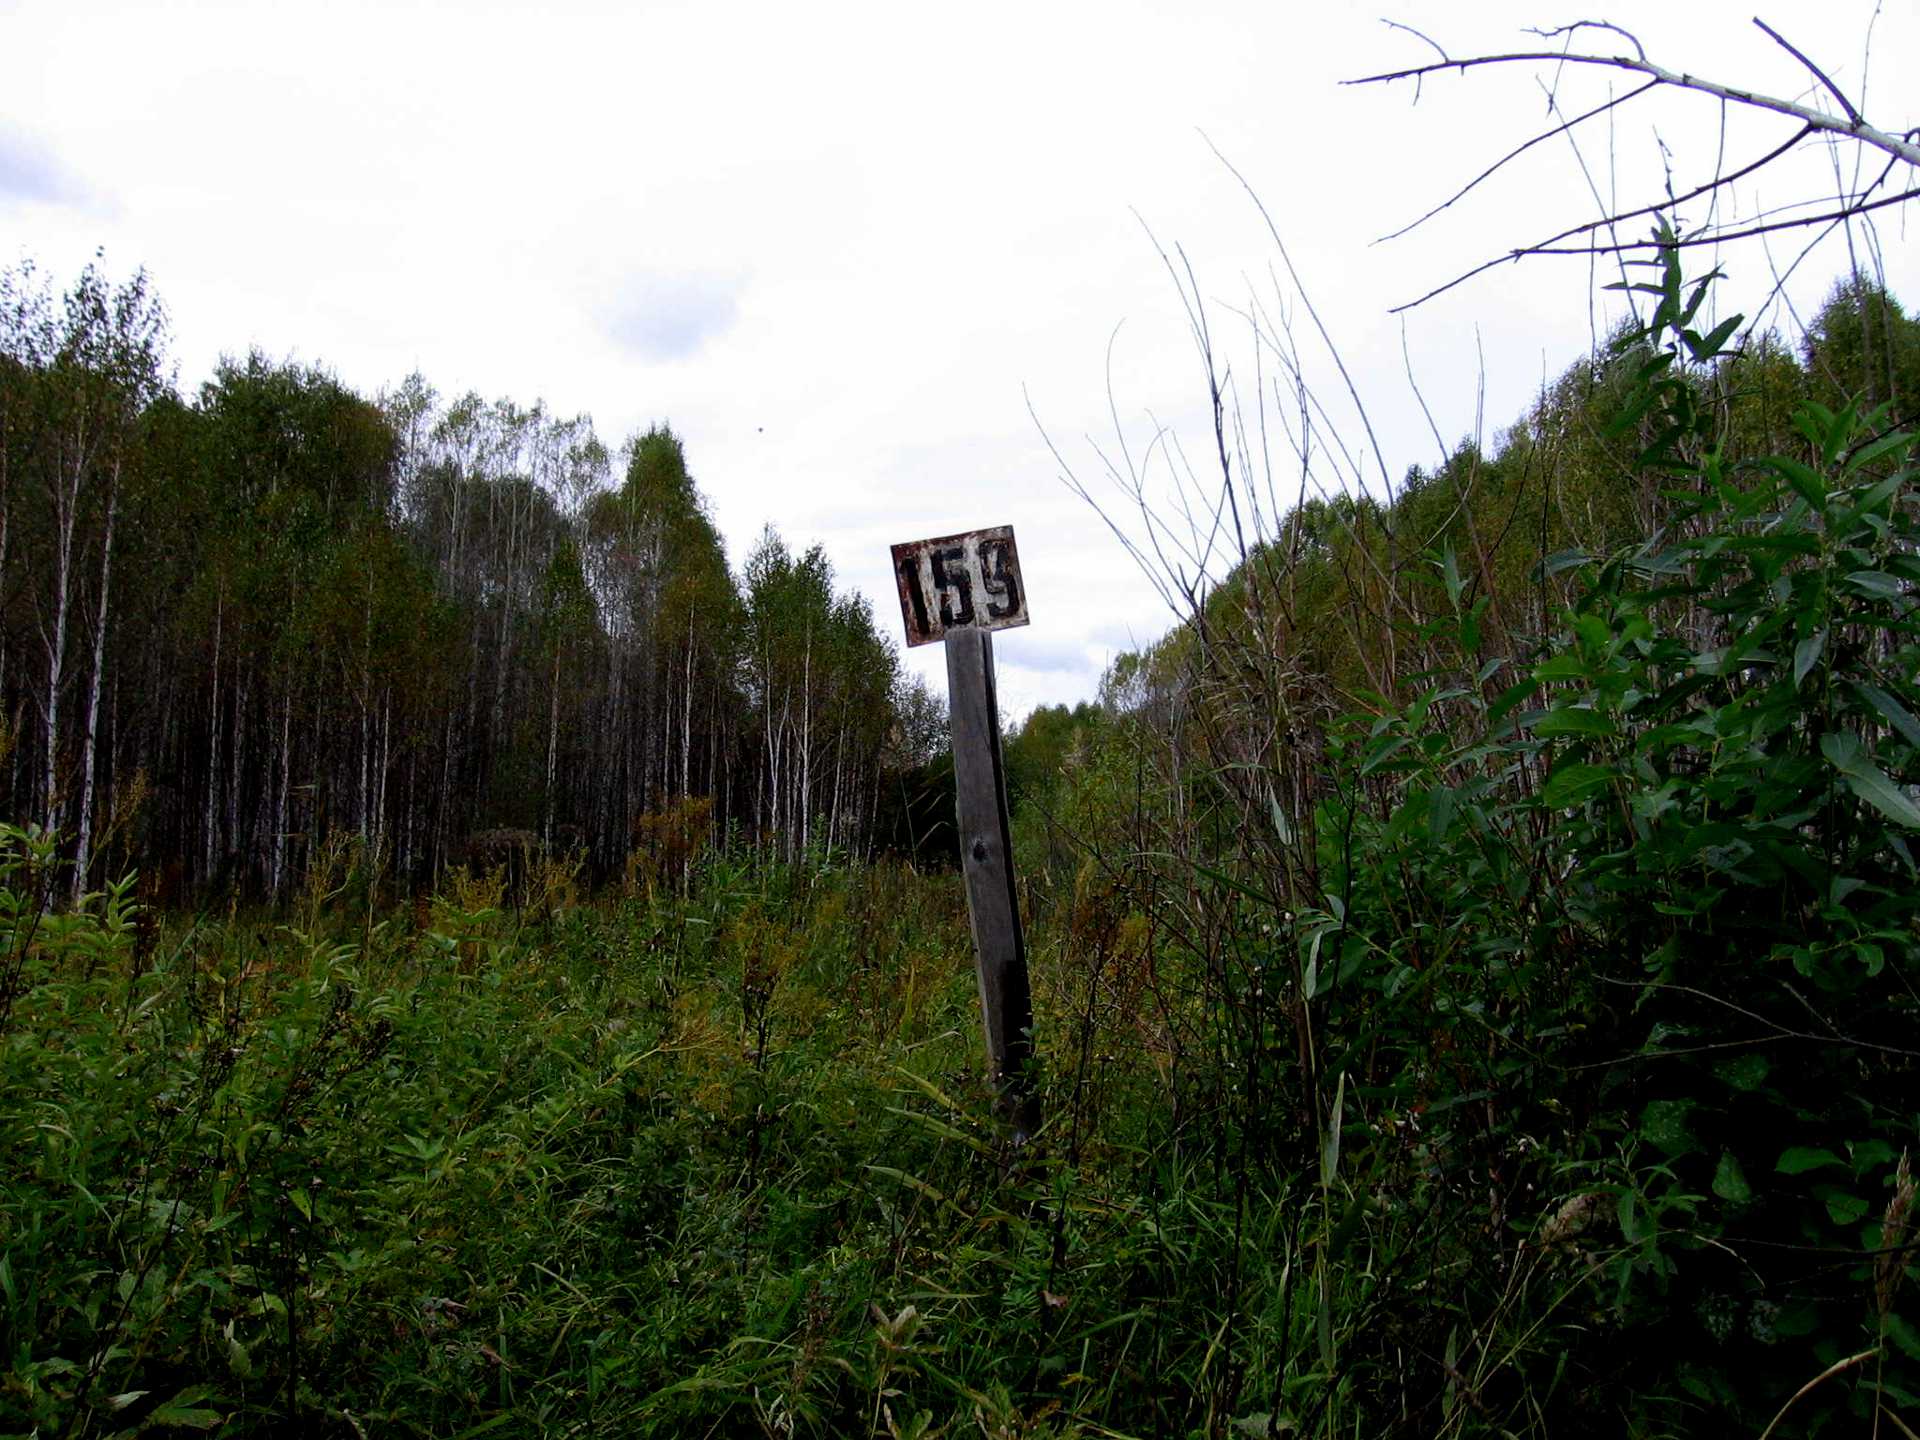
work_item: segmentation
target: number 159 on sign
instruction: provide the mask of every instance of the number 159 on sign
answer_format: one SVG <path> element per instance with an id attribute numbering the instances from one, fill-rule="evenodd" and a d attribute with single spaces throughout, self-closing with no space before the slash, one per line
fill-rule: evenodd
<path id="1" fill-rule="evenodd" d="M 942 639 L 948 629 L 970 626 L 991 630 L 1027 625 L 1029 620 L 1012 527 L 1004 526 L 892 546 L 892 557 L 909 646 L 916 646 Z"/>

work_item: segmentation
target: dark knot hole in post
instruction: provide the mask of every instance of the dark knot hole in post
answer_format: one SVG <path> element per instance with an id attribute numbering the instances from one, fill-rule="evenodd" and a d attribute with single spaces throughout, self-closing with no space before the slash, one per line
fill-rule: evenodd
<path id="1" fill-rule="evenodd" d="M 985 861 L 988 852 L 986 842 L 982 839 L 977 838 L 973 843 L 971 849 L 972 856 L 975 861 Z"/>

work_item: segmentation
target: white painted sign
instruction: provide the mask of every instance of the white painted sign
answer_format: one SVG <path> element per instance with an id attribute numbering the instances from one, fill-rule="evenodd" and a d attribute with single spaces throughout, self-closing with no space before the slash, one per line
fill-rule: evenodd
<path id="1" fill-rule="evenodd" d="M 1030 619 L 1011 525 L 892 545 L 894 571 L 909 647 L 942 640 L 948 630 L 966 627 L 994 630 L 1027 625 Z"/>

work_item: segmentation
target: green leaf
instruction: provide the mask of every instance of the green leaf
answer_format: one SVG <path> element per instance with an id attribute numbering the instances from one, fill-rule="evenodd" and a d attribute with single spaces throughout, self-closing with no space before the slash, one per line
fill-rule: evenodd
<path id="1" fill-rule="evenodd" d="M 1878 1167 L 1893 1165 L 1897 1157 L 1893 1147 L 1884 1140 L 1870 1139 L 1848 1145 L 1854 1176 L 1861 1177 Z"/>
<path id="2" fill-rule="evenodd" d="M 964 1107 L 956 1100 L 940 1089 L 930 1080 L 902 1066 L 894 1066 L 896 1073 L 919 1089 L 937 1104 L 950 1113 L 964 1113 Z"/>
<path id="3" fill-rule="evenodd" d="M 1651 388 L 1645 388 L 1632 395 L 1616 414 L 1602 429 L 1602 436 L 1607 439 L 1616 439 L 1632 429 L 1653 406 L 1657 397 Z"/>
<path id="4" fill-rule="evenodd" d="M 977 1136 L 972 1135 L 931 1115 L 899 1107 L 886 1106 L 887 1111 L 918 1125 L 941 1138 L 954 1141 L 982 1154 L 991 1155 L 993 1151 L 991 1146 Z"/>
<path id="5" fill-rule="evenodd" d="M 1850 682 L 1854 690 L 1878 711 L 1897 732 L 1912 745 L 1920 749 L 1920 721 L 1895 698 L 1879 688 L 1859 682 Z"/>
<path id="6" fill-rule="evenodd" d="M 1915 436 L 1908 432 L 1896 432 L 1864 445 L 1850 456 L 1844 464 L 1843 473 L 1850 475 L 1884 457 L 1904 450 L 1914 444 Z"/>
<path id="7" fill-rule="evenodd" d="M 1858 425 L 1858 402 L 1850 399 L 1844 409 L 1833 417 L 1822 446 L 1822 462 L 1830 466 L 1834 464 Z"/>
<path id="8" fill-rule="evenodd" d="M 217 1411 L 200 1406 L 199 1402 L 208 1398 L 212 1393 L 210 1387 L 194 1386 L 183 1390 L 148 1414 L 142 1428 L 176 1427 L 206 1430 L 219 1426 L 226 1418 Z"/>
<path id="9" fill-rule="evenodd" d="M 1534 733 L 1541 738 L 1572 736 L 1586 737 L 1609 736 L 1617 733 L 1612 718 L 1601 712 L 1582 707 L 1567 707 L 1546 712 L 1533 726 Z"/>
<path id="10" fill-rule="evenodd" d="M 1598 615 L 1589 613 L 1576 616 L 1573 623 L 1575 633 L 1579 641 L 1589 649 L 1604 652 L 1610 648 L 1612 632 L 1605 619 Z"/>
<path id="11" fill-rule="evenodd" d="M 1639 1127 L 1640 1136 L 1672 1158 L 1697 1150 L 1698 1144 L 1687 1123 L 1688 1114 L 1693 1107 L 1693 1102 L 1686 1100 L 1658 1100 L 1647 1103 Z"/>
<path id="12" fill-rule="evenodd" d="M 1887 1314 L 1883 1322 L 1886 1332 L 1910 1359 L 1920 1361 L 1920 1333 L 1898 1312 Z"/>
<path id="13" fill-rule="evenodd" d="M 1340 1157 L 1344 1103 L 1345 1075 L 1343 1070 L 1338 1078 L 1334 1103 L 1322 1157 L 1321 1181 L 1323 1188 L 1331 1185 L 1336 1174 Z"/>
<path id="14" fill-rule="evenodd" d="M 1720 354 L 1723 346 L 1744 320 L 1744 315 L 1737 314 L 1724 321 L 1699 342 L 1695 358 L 1706 359 Z"/>
<path id="15" fill-rule="evenodd" d="M 1617 774 L 1613 769 L 1595 764 L 1577 763 L 1561 765 L 1550 775 L 1541 790 L 1541 803 L 1549 809 L 1571 809 L 1609 785 Z"/>
<path id="16" fill-rule="evenodd" d="M 1857 737 L 1842 731 L 1821 736 L 1821 752 L 1843 777 L 1856 796 L 1893 821 L 1920 830 L 1920 808 L 1882 771 L 1874 764 Z"/>
<path id="17" fill-rule="evenodd" d="M 1831 1165 L 1837 1166 L 1842 1164 L 1841 1158 L 1825 1148 L 1797 1147 L 1786 1148 L 1777 1160 L 1775 1168 L 1777 1173 L 1794 1175 Z"/>
<path id="18" fill-rule="evenodd" d="M 1868 1200 L 1833 1188 L 1823 1197 L 1830 1217 L 1834 1223 L 1843 1227 L 1855 1225 L 1869 1213 L 1870 1207 Z"/>
<path id="19" fill-rule="evenodd" d="M 1816 511 L 1824 511 L 1828 498 L 1827 486 L 1819 474 L 1805 463 L 1782 456 L 1772 456 L 1762 463 L 1786 479 L 1795 491 Z"/>
<path id="20" fill-rule="evenodd" d="M 1630 1191 L 1620 1195 L 1616 1208 L 1616 1219 L 1624 1240 L 1631 1244 L 1637 1243 L 1644 1233 L 1636 1196 Z"/>
<path id="21" fill-rule="evenodd" d="M 1402 735 L 1384 739 L 1372 747 L 1362 764 L 1360 773 L 1364 776 L 1371 774 L 1385 766 L 1401 751 L 1411 743 L 1411 737 Z M 1405 769 L 1407 763 L 1403 762 L 1394 769 Z"/>
<path id="22" fill-rule="evenodd" d="M 234 1335 L 234 1322 L 229 1320 L 223 1330 L 223 1334 L 228 1365 L 233 1374 L 240 1379 L 247 1379 L 253 1374 L 253 1367 L 249 1351 Z"/>
<path id="23" fill-rule="evenodd" d="M 1897 577 L 1878 570 L 1860 570 L 1851 572 L 1844 578 L 1859 593 L 1870 598 L 1895 598 L 1902 594 L 1904 587 Z"/>
<path id="24" fill-rule="evenodd" d="M 1836 521 L 1836 528 L 1843 531 L 1850 530 L 1861 522 L 1863 517 L 1874 512 L 1892 496 L 1907 485 L 1912 477 L 1912 471 L 1902 471 L 1875 484 L 1865 491 L 1848 511 Z"/>
<path id="25" fill-rule="evenodd" d="M 1723 1062 L 1716 1067 L 1716 1074 L 1733 1089 L 1749 1093 L 1758 1088 L 1765 1080 L 1771 1068 L 1767 1057 L 1757 1052 L 1751 1052 Z"/>
<path id="26" fill-rule="evenodd" d="M 1823 628 L 1798 642 L 1795 647 L 1793 675 L 1794 685 L 1797 690 L 1807 674 L 1817 664 L 1824 649 L 1827 637 L 1827 630 Z"/>
<path id="27" fill-rule="evenodd" d="M 1406 836 L 1420 820 L 1425 819 L 1429 813 L 1430 801 L 1428 794 L 1424 789 L 1416 789 L 1395 811 L 1388 826 L 1382 835 L 1383 842 L 1390 846 L 1396 844 Z"/>
<path id="28" fill-rule="evenodd" d="M 1570 570 L 1577 569 L 1592 563 L 1595 557 L 1589 552 L 1570 549 L 1556 552 L 1546 557 L 1541 563 L 1541 570 L 1547 578 L 1555 578 Z"/>
<path id="29" fill-rule="evenodd" d="M 1534 668 L 1533 679 L 1540 683 L 1575 681 L 1585 679 L 1589 672 L 1586 664 L 1573 654 L 1563 653 L 1551 657 Z"/>
<path id="30" fill-rule="evenodd" d="M 1730 1151 L 1723 1151 L 1711 1186 L 1714 1194 L 1735 1204 L 1745 1204 L 1751 1197 L 1752 1191 L 1737 1157 Z"/>
<path id="31" fill-rule="evenodd" d="M 1294 842 L 1294 832 L 1276 797 L 1270 795 L 1270 817 L 1277 837 L 1283 846 L 1291 846 Z"/>

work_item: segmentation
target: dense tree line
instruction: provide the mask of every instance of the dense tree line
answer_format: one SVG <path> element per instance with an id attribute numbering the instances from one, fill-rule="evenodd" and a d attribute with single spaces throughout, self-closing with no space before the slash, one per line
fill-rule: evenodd
<path id="1" fill-rule="evenodd" d="M 62 832 L 74 890 L 136 864 L 179 896 L 216 886 L 247 895 L 283 896 L 330 837 L 355 836 L 390 873 L 414 882 L 461 858 L 468 836 L 499 828 L 614 873 L 655 833 L 646 817 L 676 814 L 798 854 L 812 847 L 868 847 L 892 766 L 915 764 L 926 738 L 899 717 L 912 698 L 864 600 L 838 593 L 823 549 L 796 553 L 769 528 L 735 575 L 674 432 L 658 425 L 612 453 L 586 418 L 469 394 L 442 398 L 420 375 L 371 400 L 323 370 L 254 354 L 225 360 L 194 396 L 177 394 L 168 367 L 166 314 L 143 273 L 117 286 L 93 266 L 63 295 L 27 264 L 0 275 L 0 813 Z"/>
<path id="2" fill-rule="evenodd" d="M 1190 602 L 1183 624 L 1111 669 L 1092 713 L 1038 712 L 1011 748 L 1028 777 L 1028 883 L 1085 973 L 1081 1015 L 1130 994 L 1129 1039 L 1159 1056 L 1183 1160 L 1212 1148 L 1253 1233 L 1283 1215 L 1287 1262 L 1327 1277 L 1301 1311 L 1253 1300 L 1218 1322 L 1220 1354 L 1248 1356 L 1231 1401 L 1280 1408 L 1279 1374 L 1326 1376 L 1325 1427 L 1301 1415 L 1298 1433 L 1755 1434 L 1866 1431 L 1916 1394 L 1912 1214 L 1920 922 L 1913 841 L 1920 828 L 1920 511 L 1914 496 L 1920 325 L 1878 284 L 1838 284 L 1797 346 L 1701 319 L 1704 288 L 1669 245 L 1641 323 L 1573 366 L 1491 444 L 1464 444 L 1387 495 L 1300 496 L 1205 590 L 1170 567 L 1154 578 Z M 1261 517 L 1256 470 L 1223 445 L 1218 514 Z M 1260 1287 L 1265 1241 L 1214 1282 L 1225 1295 Z"/>
<path id="3" fill-rule="evenodd" d="M 1457 583 L 1488 643 L 1520 648 L 1549 634 L 1572 593 L 1566 561 L 1641 540 L 1673 521 L 1672 480 L 1641 457 L 1657 436 L 1650 413 L 1622 417 L 1621 408 L 1651 356 L 1646 344 L 1622 342 L 1572 363 L 1515 421 L 1484 445 L 1466 438 L 1437 466 L 1410 466 L 1392 494 L 1313 493 L 1303 481 L 1298 500 L 1265 537 L 1250 536 L 1236 565 L 1214 588 L 1194 591 L 1192 619 L 1147 648 L 1118 657 L 1102 685 L 1105 706 L 1171 729 L 1193 704 L 1210 703 L 1217 715 L 1240 705 L 1313 721 L 1391 694 L 1427 664 L 1421 629 L 1449 610 L 1449 585 Z M 1685 379 L 1695 405 L 1724 419 L 1724 461 L 1730 466 L 1808 446 L 1792 418 L 1803 403 L 1880 412 L 1882 428 L 1912 427 L 1920 416 L 1920 325 L 1884 287 L 1862 276 L 1836 283 L 1797 347 L 1765 332 Z M 1201 651 L 1209 653 L 1209 679 L 1196 688 L 1192 678 Z"/>

